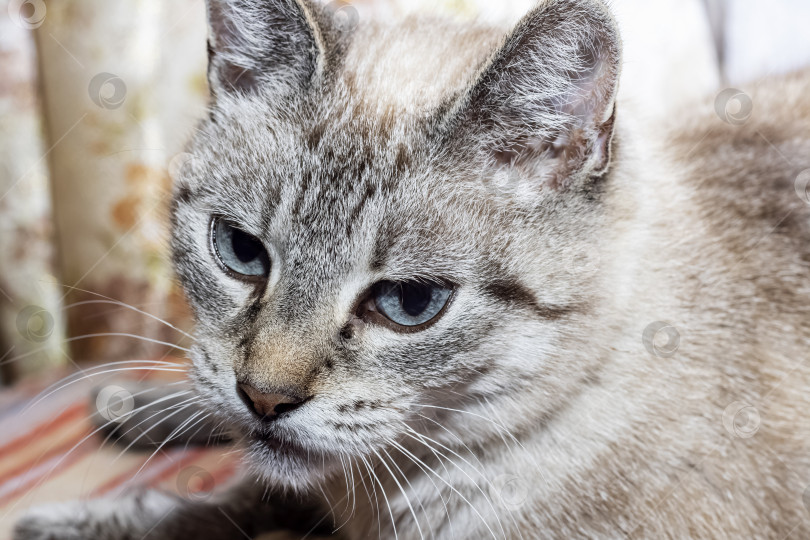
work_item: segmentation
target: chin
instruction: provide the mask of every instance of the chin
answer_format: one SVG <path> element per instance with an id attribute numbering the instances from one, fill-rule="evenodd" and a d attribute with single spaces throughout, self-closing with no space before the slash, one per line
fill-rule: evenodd
<path id="1" fill-rule="evenodd" d="M 289 438 L 269 437 L 256 434 L 246 440 L 247 455 L 251 471 L 270 487 L 297 492 L 305 492 L 315 488 L 325 480 L 331 471 L 340 469 L 339 458 L 321 451 L 305 447 L 304 445 Z"/>

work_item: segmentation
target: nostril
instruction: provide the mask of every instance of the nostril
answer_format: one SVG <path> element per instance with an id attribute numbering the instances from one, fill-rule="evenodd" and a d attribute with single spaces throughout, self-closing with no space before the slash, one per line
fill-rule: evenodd
<path id="1" fill-rule="evenodd" d="M 300 401 L 284 403 L 280 403 L 274 407 L 274 411 L 276 415 L 279 415 L 297 408 L 305 401 L 300 399 Z"/>

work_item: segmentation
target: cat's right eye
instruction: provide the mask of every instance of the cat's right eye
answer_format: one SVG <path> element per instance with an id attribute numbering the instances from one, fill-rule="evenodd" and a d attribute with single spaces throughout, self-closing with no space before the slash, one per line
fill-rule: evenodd
<path id="1" fill-rule="evenodd" d="M 232 274 L 252 280 L 265 278 L 270 274 L 271 263 L 267 251 L 259 239 L 234 226 L 221 217 L 217 217 L 212 221 L 211 232 L 211 242 L 213 250 L 220 264 Z"/>
<path id="2" fill-rule="evenodd" d="M 382 281 L 373 286 L 368 296 L 359 309 L 359 317 L 376 322 L 394 330 L 402 332 L 412 332 L 421 330 L 426 328 L 436 321 L 445 310 L 453 294 L 453 288 L 442 284 L 416 281 L 404 281 L 400 282 Z"/>

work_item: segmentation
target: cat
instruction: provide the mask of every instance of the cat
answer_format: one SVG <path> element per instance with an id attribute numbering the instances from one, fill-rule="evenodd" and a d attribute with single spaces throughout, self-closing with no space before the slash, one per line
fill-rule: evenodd
<path id="1" fill-rule="evenodd" d="M 797 73 L 674 112 L 670 125 L 647 125 L 617 101 L 622 47 L 615 20 L 600 0 L 546 0 L 510 29 L 416 17 L 391 25 L 364 20 L 337 26 L 328 8 L 302 0 L 209 0 L 211 110 L 188 149 L 191 157 L 175 187 L 172 216 L 174 264 L 197 318 L 192 375 L 201 396 L 245 449 L 249 465 L 243 479 L 229 491 L 196 503 L 153 491 L 32 511 L 16 528 L 15 539 L 243 538 L 277 528 L 354 540 L 369 538 L 805 538 L 810 536 L 807 487 L 810 482 L 810 203 L 810 72 Z"/>

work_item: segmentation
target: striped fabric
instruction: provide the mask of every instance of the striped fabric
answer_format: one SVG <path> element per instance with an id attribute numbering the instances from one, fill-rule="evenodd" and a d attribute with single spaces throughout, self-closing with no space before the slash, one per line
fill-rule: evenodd
<path id="1" fill-rule="evenodd" d="M 98 434 L 90 420 L 89 396 L 93 387 L 121 380 L 122 372 L 110 369 L 92 370 L 97 374 L 85 377 L 73 374 L 50 386 L 41 382 L 29 383 L 0 392 L 0 540 L 9 538 L 14 522 L 27 508 L 39 504 L 118 495 L 136 486 L 150 486 L 187 496 L 199 496 L 224 484 L 235 474 L 241 456 L 229 448 L 198 449 L 172 448 L 155 453 L 139 451 L 123 452 L 123 447 L 102 444 L 105 437 Z M 126 376 L 161 384 L 178 378 L 153 370 L 140 368 Z"/>

